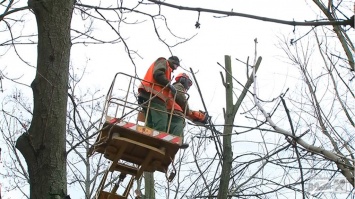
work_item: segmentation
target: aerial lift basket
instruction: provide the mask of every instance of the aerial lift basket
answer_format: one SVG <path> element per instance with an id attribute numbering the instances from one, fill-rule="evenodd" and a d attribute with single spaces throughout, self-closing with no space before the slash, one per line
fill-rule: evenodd
<path id="1" fill-rule="evenodd" d="M 137 90 L 137 86 L 142 80 L 132 76 L 122 73 L 117 73 L 114 78 L 106 98 L 100 126 L 100 132 L 88 155 L 92 156 L 95 152 L 105 155 L 103 156 L 112 162 L 107 169 L 101 181 L 95 197 L 97 199 L 126 199 L 132 186 L 134 180 L 138 180 L 142 176 L 143 172 L 152 172 L 159 171 L 168 174 L 168 166 L 172 165 L 174 158 L 182 143 L 182 137 L 172 135 L 165 132 L 160 132 L 145 126 L 141 121 L 143 120 L 141 112 L 141 108 L 137 102 L 135 95 L 133 91 Z M 105 183 L 109 173 L 120 172 L 118 180 L 114 185 L 111 191 L 104 191 Z M 122 195 L 116 193 L 119 187 L 127 175 L 130 175 L 131 177 Z M 170 173 L 170 181 L 175 175 L 175 171 Z M 128 85 L 128 90 L 121 89 L 124 84 Z M 115 88 L 115 83 L 120 83 L 119 88 Z M 115 80 L 120 75 L 119 81 Z M 117 92 L 122 94 L 114 94 Z"/>

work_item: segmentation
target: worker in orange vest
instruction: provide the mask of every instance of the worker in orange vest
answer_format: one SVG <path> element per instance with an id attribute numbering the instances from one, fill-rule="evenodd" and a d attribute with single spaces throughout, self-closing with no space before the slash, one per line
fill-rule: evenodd
<path id="1" fill-rule="evenodd" d="M 147 118 L 146 126 L 152 128 L 156 130 L 165 132 L 167 131 L 168 113 L 166 107 L 166 103 L 169 97 L 169 93 L 176 93 L 176 90 L 174 86 L 170 84 L 171 80 L 171 73 L 175 70 L 180 66 L 180 62 L 178 56 L 172 56 L 167 59 L 161 57 L 154 61 L 147 71 L 145 76 L 140 85 L 138 89 L 138 103 L 142 105 L 144 112 Z"/>
<path id="2" fill-rule="evenodd" d="M 185 114 L 186 118 L 194 122 L 197 122 L 205 124 L 208 122 L 209 116 L 201 111 L 196 111 L 190 110 L 186 96 L 186 93 L 192 85 L 192 82 L 189 76 L 185 73 L 181 73 L 176 76 L 175 81 L 173 84 L 177 91 L 176 93 L 170 93 L 170 97 L 167 103 L 167 109 L 170 114 L 171 110 L 173 112 L 170 123 L 169 133 L 182 137 L 183 137 L 183 130 L 185 126 Z M 170 121 L 170 116 L 169 119 Z"/>

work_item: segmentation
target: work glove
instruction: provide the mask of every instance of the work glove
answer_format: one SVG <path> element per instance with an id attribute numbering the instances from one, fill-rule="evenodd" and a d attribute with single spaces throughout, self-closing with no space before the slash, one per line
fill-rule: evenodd
<path id="1" fill-rule="evenodd" d="M 203 124 L 207 124 L 209 122 L 210 116 L 206 113 L 202 111 L 191 111 L 191 114 L 188 116 L 194 121 L 195 121 L 199 122 Z"/>
<path id="2" fill-rule="evenodd" d="M 170 88 L 172 94 L 175 95 L 176 93 L 176 89 L 173 85 L 169 84 L 169 88 Z"/>

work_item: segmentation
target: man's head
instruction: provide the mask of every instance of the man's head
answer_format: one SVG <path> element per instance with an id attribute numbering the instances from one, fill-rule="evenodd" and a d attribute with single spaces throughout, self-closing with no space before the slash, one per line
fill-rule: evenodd
<path id="1" fill-rule="evenodd" d="M 192 81 L 189 76 L 185 73 L 181 73 L 177 75 L 175 79 L 175 81 L 181 83 L 187 91 L 192 85 Z"/>
<path id="2" fill-rule="evenodd" d="M 173 70 L 178 69 L 176 68 L 180 66 L 180 61 L 178 57 L 176 56 L 171 56 L 170 58 L 169 56 L 169 60 L 168 58 L 169 63 Z"/>

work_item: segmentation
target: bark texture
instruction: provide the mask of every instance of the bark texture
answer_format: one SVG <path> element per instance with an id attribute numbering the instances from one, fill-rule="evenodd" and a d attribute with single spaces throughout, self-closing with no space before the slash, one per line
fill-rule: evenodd
<path id="1" fill-rule="evenodd" d="M 67 197 L 66 148 L 66 116 L 68 89 L 68 80 L 70 53 L 71 45 L 70 30 L 74 1 L 72 0 L 29 0 L 28 5 L 33 11 L 36 17 L 38 32 L 38 48 L 37 69 L 35 78 L 31 85 L 33 92 L 34 103 L 33 108 L 33 117 L 29 130 L 20 136 L 17 141 L 16 146 L 23 155 L 26 161 L 30 178 L 30 199 L 59 199 Z"/>

